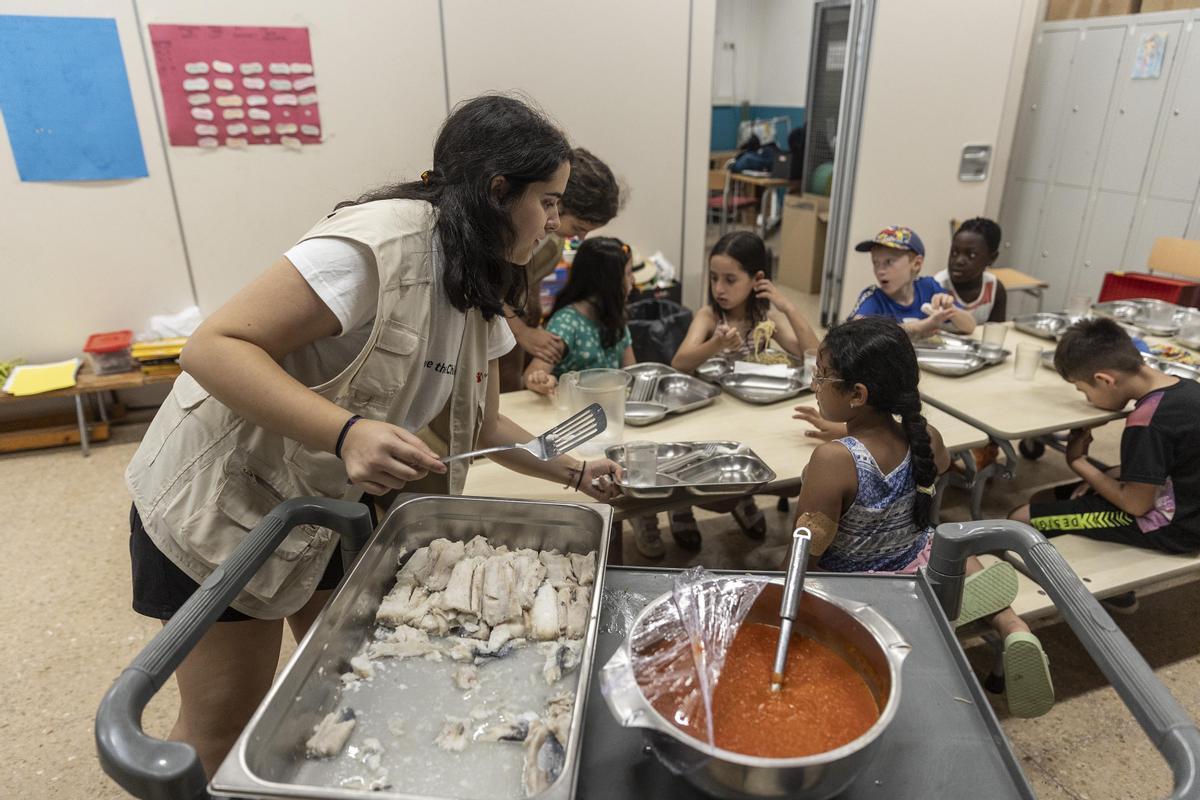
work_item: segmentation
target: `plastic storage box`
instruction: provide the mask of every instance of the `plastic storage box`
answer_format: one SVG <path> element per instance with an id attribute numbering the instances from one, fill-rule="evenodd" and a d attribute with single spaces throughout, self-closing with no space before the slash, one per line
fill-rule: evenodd
<path id="1" fill-rule="evenodd" d="M 131 355 L 131 349 L 133 334 L 129 329 L 111 332 L 92 334 L 84 345 L 83 350 L 93 373 L 100 375 L 131 371 L 134 367 Z"/>
<path id="2" fill-rule="evenodd" d="M 1164 277 L 1147 273 L 1117 272 L 1110 272 L 1105 275 L 1098 302 L 1127 299 L 1157 299 L 1183 306 L 1200 308 L 1200 283 Z"/>

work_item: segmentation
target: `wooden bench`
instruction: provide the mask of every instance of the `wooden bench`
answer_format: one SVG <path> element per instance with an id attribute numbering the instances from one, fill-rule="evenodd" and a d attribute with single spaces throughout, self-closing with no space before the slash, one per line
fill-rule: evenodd
<path id="1" fill-rule="evenodd" d="M 1200 554 L 1173 555 L 1131 546 L 1099 541 L 1068 533 L 1050 540 L 1095 597 L 1104 598 L 1135 590 L 1142 593 L 1152 593 L 1200 579 Z M 1013 606 L 1014 611 L 1029 623 L 1054 621 L 1058 617 L 1057 610 L 1044 590 L 1026 574 L 1021 560 L 1013 554 L 1004 555 L 1018 569 L 1020 588 Z M 995 560 L 996 556 L 982 556 L 985 565 Z"/>
<path id="2" fill-rule="evenodd" d="M 36 428 L 20 428 L 0 432 L 0 453 L 79 442 L 84 457 L 89 454 L 90 439 L 104 440 L 108 435 L 108 416 L 104 398 L 105 393 L 141 388 L 148 385 L 173 382 L 180 372 L 178 368 L 172 371 L 147 375 L 139 370 L 105 375 L 94 374 L 84 369 L 78 374 L 75 387 L 18 397 L 0 392 L 0 404 L 17 402 L 21 400 L 74 397 L 76 417 L 76 430 L 69 425 L 47 425 Z M 96 401 L 99 422 L 89 422 L 84 407 L 84 398 Z"/>

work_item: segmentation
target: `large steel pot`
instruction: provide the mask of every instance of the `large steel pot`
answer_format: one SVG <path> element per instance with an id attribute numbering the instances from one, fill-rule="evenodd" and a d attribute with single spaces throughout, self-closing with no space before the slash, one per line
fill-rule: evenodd
<path id="1" fill-rule="evenodd" d="M 900 699 L 902 664 L 911 648 L 896 629 L 872 607 L 807 587 L 801 605 L 793 636 L 814 637 L 846 658 L 862 676 L 874 694 L 882 713 L 874 725 L 857 739 L 823 754 L 784 759 L 756 757 L 720 749 L 683 731 L 653 707 L 640 686 L 635 671 L 638 653 L 670 636 L 687 636 L 680 625 L 661 625 L 664 615 L 671 615 L 672 592 L 651 600 L 631 625 L 625 641 L 600 672 L 601 687 L 610 710 L 623 727 L 644 729 L 650 746 L 663 764 L 704 792 L 718 798 L 788 797 L 797 800 L 825 800 L 843 792 L 871 760 L 877 741 L 896 714 Z M 743 622 L 777 624 L 783 585 L 782 578 L 758 585 L 743 578 L 716 577 L 707 580 L 722 582 L 719 591 L 762 591 Z"/>

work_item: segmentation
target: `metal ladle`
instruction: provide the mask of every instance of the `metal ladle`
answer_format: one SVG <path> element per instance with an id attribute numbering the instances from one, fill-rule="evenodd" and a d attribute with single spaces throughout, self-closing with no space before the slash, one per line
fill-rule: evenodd
<path id="1" fill-rule="evenodd" d="M 803 589 L 811 543 L 811 530 L 805 527 L 799 527 L 794 530 L 791 551 L 786 576 L 780 613 L 781 622 L 772 675 L 771 692 L 778 692 L 782 690 L 788 648 L 794 622 L 797 616 Z"/>

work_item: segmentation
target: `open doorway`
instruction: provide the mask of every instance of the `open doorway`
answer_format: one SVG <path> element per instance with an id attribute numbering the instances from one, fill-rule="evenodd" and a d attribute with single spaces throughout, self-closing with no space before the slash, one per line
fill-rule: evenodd
<path id="1" fill-rule="evenodd" d="M 819 313 L 831 192 L 834 180 L 844 70 L 852 0 L 717 0 L 713 69 L 711 141 L 708 176 L 706 252 L 726 233 L 742 229 L 762 236 L 773 258 L 772 278 L 804 307 L 806 315 L 815 321 Z"/>

